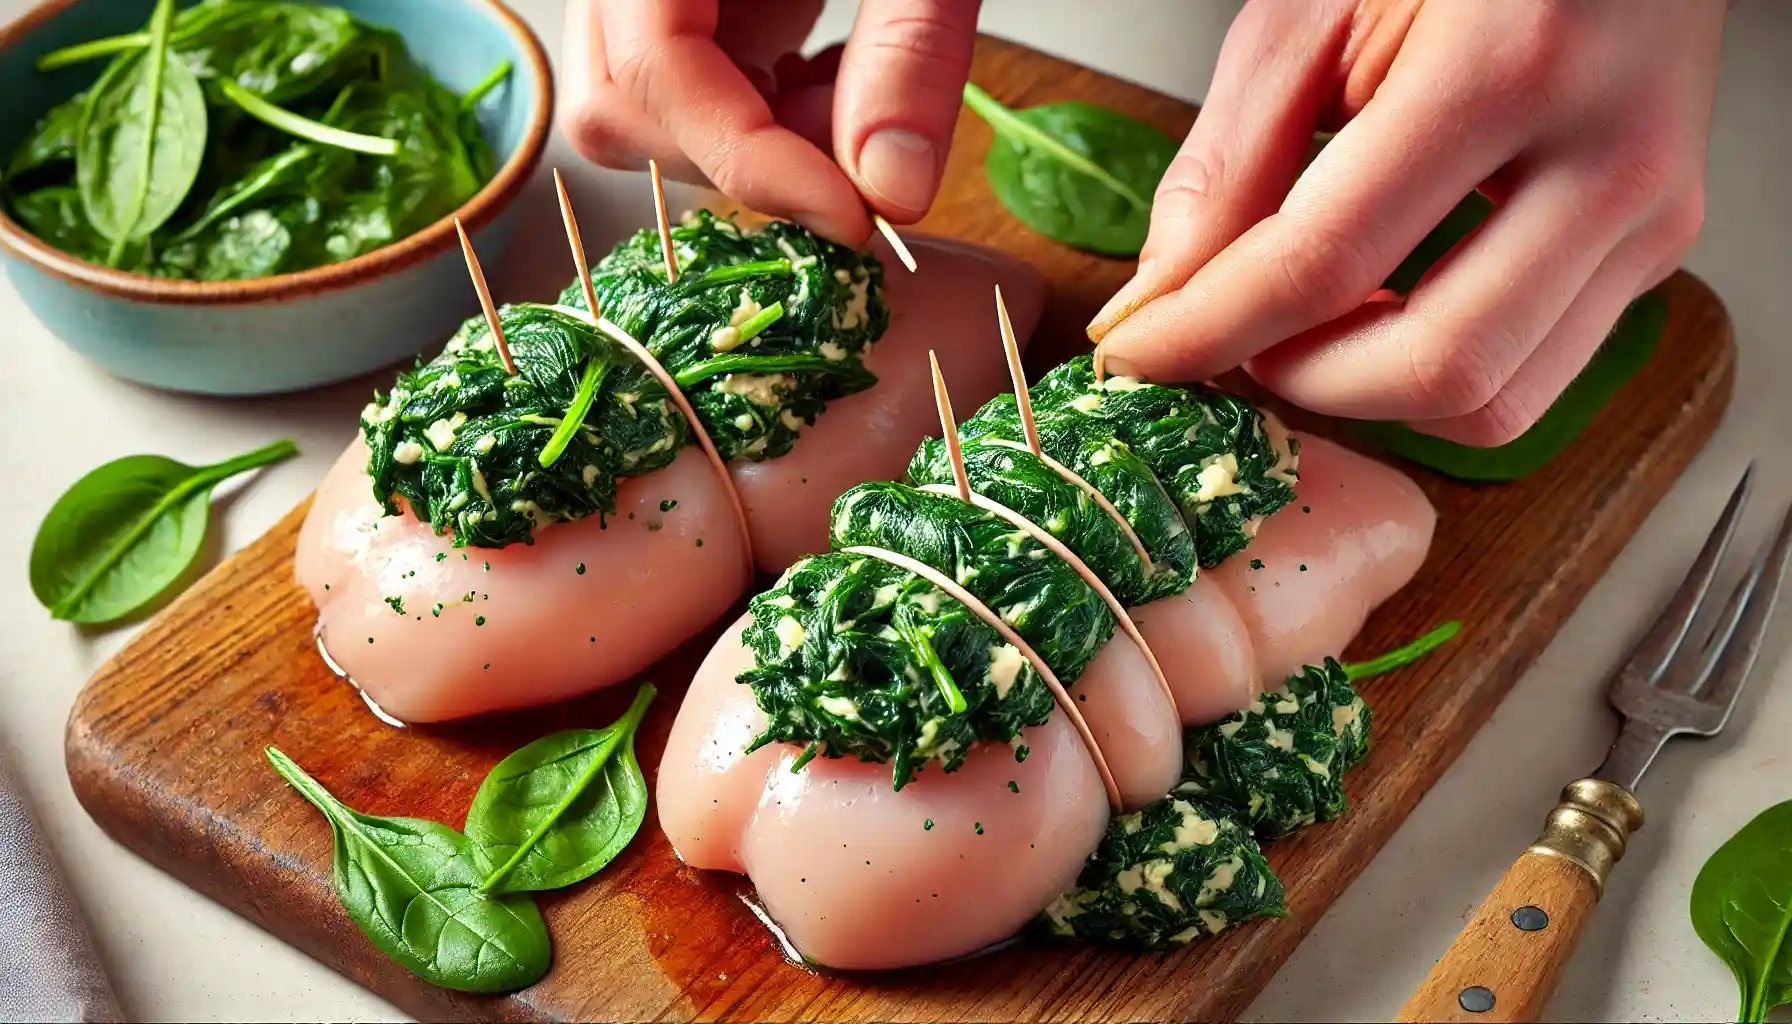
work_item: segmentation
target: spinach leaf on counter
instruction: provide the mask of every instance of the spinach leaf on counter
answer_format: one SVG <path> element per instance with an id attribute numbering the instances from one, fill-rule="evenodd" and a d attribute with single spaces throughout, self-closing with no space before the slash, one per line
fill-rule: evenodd
<path id="1" fill-rule="evenodd" d="M 334 837 L 333 870 L 337 894 L 348 916 L 375 946 L 400 965 L 430 983 L 455 990 L 480 993 L 506 992 L 526 987 L 547 973 L 552 954 L 547 928 L 534 901 L 526 895 L 487 896 L 479 889 L 484 870 L 470 839 L 440 823 L 414 818 L 386 818 L 363 814 L 345 806 L 278 749 L 269 746 L 265 755 L 278 773 L 329 821 Z"/>
<path id="2" fill-rule="evenodd" d="M 11 157 L 1 202 L 27 229 L 74 256 L 137 273 L 192 280 L 232 280 L 288 273 L 351 259 L 419 231 L 464 204 L 494 175 L 496 161 L 476 119 L 457 96 L 414 62 L 398 34 L 357 21 L 340 7 L 262 0 L 207 0 L 174 16 L 171 27 L 82 44 L 44 57 L 39 67 L 62 67 L 103 56 L 112 60 L 94 88 L 50 111 Z M 160 53 L 164 93 L 179 96 L 151 108 L 129 84 L 144 82 Z M 79 183 L 85 200 L 79 225 L 43 213 L 64 210 L 59 190 Z M 144 138 L 157 140 L 148 173 L 119 156 Z M 145 216 L 119 224 L 148 180 Z M 85 117 L 90 107 L 105 114 L 96 120 Z"/>
<path id="3" fill-rule="evenodd" d="M 488 870 L 478 889 L 484 893 L 509 893 L 558 889 L 578 883 L 602 869 L 632 840 L 643 822 L 648 799 L 647 787 L 634 752 L 635 735 L 656 690 L 644 684 L 622 719 L 603 729 L 575 729 L 552 734 L 530 743 L 502 760 L 483 780 L 467 817 L 465 831 Z"/>
<path id="4" fill-rule="evenodd" d="M 196 181 L 204 154 L 207 129 L 205 101 L 196 77 L 180 59 L 170 59 L 168 36 L 174 0 L 159 0 L 151 21 L 150 42 L 144 50 L 115 61 L 86 96 L 76 135 L 75 170 L 86 216 L 96 232 L 109 241 L 106 263 L 117 265 L 127 245 L 143 242 L 175 214 Z"/>
<path id="5" fill-rule="evenodd" d="M 146 605 L 178 581 L 196 557 L 206 534 L 212 489 L 227 478 L 298 454 L 292 441 L 283 440 L 234 458 L 205 467 L 193 467 L 161 456 L 141 455 L 115 460 L 88 473 L 56 501 L 38 529 L 30 556 L 30 579 L 34 594 L 56 619 L 99 625 L 122 619 Z"/>
<path id="6" fill-rule="evenodd" d="M 964 102 L 990 125 L 995 134 L 985 163 L 986 177 L 1000 202 L 1031 228 L 1065 244 L 1109 255 L 1136 255 L 1143 246 L 1148 229 L 1153 192 L 1178 151 L 1177 140 L 1158 129 L 1111 110 L 1079 102 L 1054 103 L 1021 110 L 1010 109 L 973 84 L 965 84 Z"/>
<path id="7" fill-rule="evenodd" d="M 1700 938 L 1731 968 L 1741 991 L 1737 1022 L 1759 1024 L 1773 1008 L 1792 1004 L 1792 800 L 1766 809 L 1716 850 L 1700 870 L 1691 888 L 1690 909 L 1693 925 Z"/>

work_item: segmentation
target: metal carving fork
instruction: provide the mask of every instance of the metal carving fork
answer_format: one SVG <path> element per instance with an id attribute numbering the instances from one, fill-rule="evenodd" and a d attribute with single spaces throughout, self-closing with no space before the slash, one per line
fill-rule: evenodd
<path id="1" fill-rule="evenodd" d="M 1666 740 L 1681 734 L 1712 736 L 1724 727 L 1761 648 L 1792 549 L 1792 512 L 1788 513 L 1769 546 L 1764 546 L 1709 628 L 1688 640 L 1749 497 L 1753 468 L 1750 463 L 1681 587 L 1611 680 L 1609 698 L 1624 723 L 1605 760 L 1592 776 L 1568 785 L 1539 838 L 1516 861 L 1399 1014 L 1398 1021 L 1537 1021 L 1630 834 L 1642 825 L 1643 813 L 1632 792 Z"/>

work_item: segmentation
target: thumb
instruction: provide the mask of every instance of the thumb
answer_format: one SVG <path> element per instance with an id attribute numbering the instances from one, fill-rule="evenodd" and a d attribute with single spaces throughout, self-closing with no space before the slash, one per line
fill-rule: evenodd
<path id="1" fill-rule="evenodd" d="M 843 169 L 877 212 L 898 223 L 910 223 L 923 217 L 935 199 L 962 99 L 973 52 L 979 0 L 863 0 L 841 59 L 834 100 L 834 151 Z"/>
<path id="2" fill-rule="evenodd" d="M 1277 210 L 1301 170 L 1319 118 L 1335 104 L 1339 58 L 1351 29 L 1347 4 L 1289 0 L 1256 0 L 1241 11 L 1224 40 L 1207 98 L 1188 137 L 1159 184 L 1154 197 L 1150 227 L 1136 274 L 1101 310 L 1087 328 L 1090 339 L 1100 344 L 1127 317 L 1153 300 L 1181 287 L 1206 263 L 1256 223 Z M 1124 337 L 1106 353 L 1117 373 L 1125 358 Z"/>

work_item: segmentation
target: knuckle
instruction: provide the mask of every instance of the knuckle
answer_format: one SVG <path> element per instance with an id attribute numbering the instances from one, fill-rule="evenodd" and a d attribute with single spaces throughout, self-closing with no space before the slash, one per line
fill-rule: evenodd
<path id="1" fill-rule="evenodd" d="M 1295 306 L 1325 320 L 1336 318 L 1358 307 L 1380 284 L 1375 269 L 1378 261 L 1376 252 L 1363 237 L 1330 227 L 1314 227 L 1303 232 L 1304 237 L 1281 248 L 1277 256 L 1277 267 L 1283 276 L 1286 292 Z"/>
<path id="2" fill-rule="evenodd" d="M 1508 377 L 1507 368 L 1520 345 L 1509 327 L 1497 323 L 1470 323 L 1446 332 L 1438 343 L 1418 343 L 1409 348 L 1412 400 L 1427 418 L 1467 416 L 1483 410 L 1500 395 Z"/>
<path id="3" fill-rule="evenodd" d="M 1466 444 L 1477 447 L 1496 447 L 1511 443 L 1535 425 L 1546 408 L 1521 394 L 1517 389 L 1509 389 L 1498 394 L 1481 409 L 1463 418 L 1454 432 Z"/>
<path id="4" fill-rule="evenodd" d="M 1682 253 L 1692 246 L 1702 230 L 1706 214 L 1706 198 L 1703 188 L 1695 187 L 1683 191 L 1665 204 L 1660 214 L 1657 228 L 1662 242 L 1675 253 Z"/>
<path id="5" fill-rule="evenodd" d="M 1531 93 L 1557 83 L 1565 70 L 1571 66 L 1570 52 L 1577 36 L 1576 15 L 1565 5 L 1547 0 L 1533 0 L 1527 3 L 1513 4 L 1509 10 L 1507 23 L 1502 27 L 1503 39 L 1497 43 L 1497 59 L 1482 63 L 1493 83 L 1503 93 Z"/>
<path id="6" fill-rule="evenodd" d="M 611 78 L 621 93 L 639 102 L 643 102 L 651 94 L 655 76 L 655 69 L 660 64 L 661 52 L 659 45 L 649 40 L 619 45 L 613 49 L 609 56 Z"/>

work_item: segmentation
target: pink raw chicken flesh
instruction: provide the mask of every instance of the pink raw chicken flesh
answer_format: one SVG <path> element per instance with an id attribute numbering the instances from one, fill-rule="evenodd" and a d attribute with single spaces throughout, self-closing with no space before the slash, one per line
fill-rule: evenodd
<path id="1" fill-rule="evenodd" d="M 750 585 L 739 532 L 720 481 L 693 444 L 672 465 L 619 486 L 617 512 L 603 528 L 595 518 L 543 527 L 532 545 L 458 549 L 415 516 L 382 517 L 364 470 L 367 450 L 357 438 L 322 483 L 302 530 L 296 560 L 297 577 L 318 607 L 321 640 L 334 661 L 384 713 L 406 722 L 438 721 L 561 700 L 627 680 L 721 617 Z M 834 497 L 862 480 L 899 478 L 919 441 L 938 426 L 926 354 L 933 348 L 960 400 L 981 403 L 1007 385 L 1006 366 L 993 318 L 993 288 L 1001 284 L 1019 338 L 1028 339 L 1043 308 L 1044 282 L 1030 267 L 987 250 L 942 239 L 910 239 L 921 271 L 912 276 L 883 250 L 891 326 L 864 358 L 880 382 L 871 390 L 834 401 L 782 459 L 729 466 L 748 512 L 758 568 L 777 573 L 804 554 L 827 549 L 827 511 Z"/>
<path id="2" fill-rule="evenodd" d="M 955 773 L 928 767 L 899 792 L 892 790 L 889 766 L 818 757 L 796 774 L 788 769 L 801 749 L 784 743 L 741 753 L 765 723 L 749 688 L 734 681 L 753 657 L 739 642 L 744 618 L 721 639 L 698 671 L 671 732 L 655 784 L 659 818 L 677 853 L 690 866 L 746 873 L 768 912 L 803 956 L 840 969 L 885 969 L 940 961 L 970 953 L 1016 932 L 1072 883 L 1106 826 L 1108 803 L 1092 760 L 1062 713 L 1021 735 L 1031 754 L 1018 764 L 1008 744 L 981 744 Z M 1283 661 L 1315 662 L 1340 653 L 1369 610 L 1411 579 L 1429 547 L 1435 515 L 1422 493 L 1401 474 L 1327 442 L 1303 436 L 1297 498 L 1263 525 L 1255 544 L 1212 574 L 1196 599 L 1170 598 L 1136 610 L 1135 618 L 1154 627 L 1153 649 L 1177 686 L 1178 705 L 1203 704 L 1209 721 L 1245 702 L 1247 691 L 1281 682 Z M 1108 731 L 1132 729 L 1136 744 L 1101 748 L 1117 776 L 1145 780 L 1162 769 L 1164 724 L 1139 721 L 1157 687 L 1137 657 L 1095 669 L 1129 639 L 1118 633 L 1071 691 L 1095 696 L 1097 688 L 1126 689 Z M 1128 806 L 1163 795 L 1172 780 L 1159 779 L 1155 793 L 1128 792 Z M 1247 596 L 1247 612 L 1232 607 L 1230 573 Z M 1290 574 L 1270 576 L 1275 559 L 1290 559 Z M 1199 669 L 1210 656 L 1218 672 L 1204 677 Z"/>

